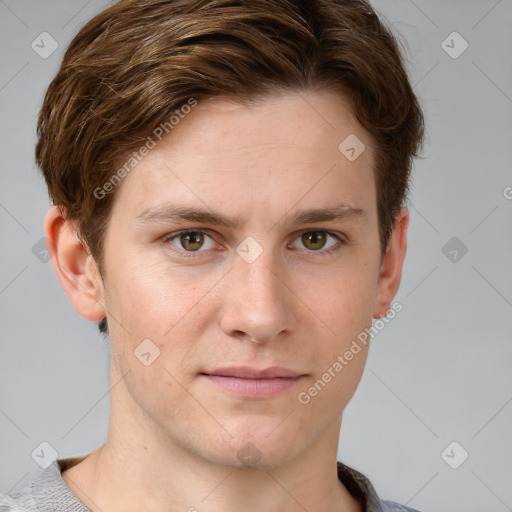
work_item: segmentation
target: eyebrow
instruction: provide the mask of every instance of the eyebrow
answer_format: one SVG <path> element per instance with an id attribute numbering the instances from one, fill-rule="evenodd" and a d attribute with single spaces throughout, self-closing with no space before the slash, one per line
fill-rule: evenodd
<path id="1" fill-rule="evenodd" d="M 212 210 L 186 206 L 169 204 L 158 208 L 148 208 L 136 216 L 136 221 L 140 226 L 144 226 L 154 223 L 185 221 L 189 221 L 221 226 L 233 229 L 240 227 L 241 223 L 239 217 L 234 218 L 230 218 L 220 213 Z M 352 207 L 346 203 L 342 203 L 332 208 L 316 208 L 297 211 L 291 219 L 291 222 L 295 224 L 303 224 L 330 221 L 352 222 L 351 221 L 367 222 L 367 213 L 363 209 Z"/>

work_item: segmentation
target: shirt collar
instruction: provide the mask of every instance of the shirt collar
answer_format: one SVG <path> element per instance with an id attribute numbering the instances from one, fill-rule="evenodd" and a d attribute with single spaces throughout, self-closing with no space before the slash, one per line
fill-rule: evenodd
<path id="1" fill-rule="evenodd" d="M 362 503 L 362 512 L 382 512 L 382 503 L 369 479 L 361 473 L 339 461 L 337 462 L 338 478 L 352 495 Z"/>
<path id="2" fill-rule="evenodd" d="M 53 478 L 55 483 L 57 483 L 61 492 L 65 496 L 65 500 L 60 499 L 60 503 L 64 508 L 55 508 L 51 510 L 72 510 L 78 512 L 88 512 L 88 510 L 78 498 L 67 486 L 62 478 L 61 473 L 67 469 L 81 462 L 86 456 L 80 457 L 73 457 L 62 459 L 56 459 L 49 470 L 42 472 L 34 490 L 36 495 L 36 499 L 42 497 L 45 493 L 45 487 L 47 490 L 47 478 Z M 369 479 L 361 473 L 339 461 L 338 460 L 337 465 L 338 478 L 341 482 L 353 496 L 361 502 L 362 506 L 362 512 L 383 512 L 381 501 Z M 45 474 L 46 478 L 40 479 Z"/>

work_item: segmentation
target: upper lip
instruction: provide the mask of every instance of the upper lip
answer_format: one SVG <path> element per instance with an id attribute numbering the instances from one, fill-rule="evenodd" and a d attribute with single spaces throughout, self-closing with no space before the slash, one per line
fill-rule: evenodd
<path id="1" fill-rule="evenodd" d="M 259 369 L 246 366 L 242 366 L 238 367 L 233 367 L 219 368 L 212 371 L 204 372 L 205 375 L 228 376 L 242 378 L 274 378 L 279 377 L 292 378 L 300 376 L 304 374 L 283 367 L 275 366 L 263 369 Z"/>

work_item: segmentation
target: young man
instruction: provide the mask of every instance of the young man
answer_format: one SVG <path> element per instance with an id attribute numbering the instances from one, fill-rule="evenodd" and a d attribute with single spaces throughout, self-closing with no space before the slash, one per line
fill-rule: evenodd
<path id="1" fill-rule="evenodd" d="M 418 155 L 423 135 L 423 115 L 408 80 L 396 42 L 365 0 L 180 0 L 128 0 L 114 4 L 85 25 L 67 49 L 61 68 L 47 91 L 38 124 L 37 162 L 45 177 L 53 203 L 45 219 L 46 236 L 55 271 L 76 311 L 108 332 L 111 349 L 111 406 L 108 437 L 104 445 L 85 457 L 57 460 L 24 489 L 0 499 L 0 510 L 149 511 L 373 511 L 413 510 L 379 498 L 366 477 L 336 460 L 342 413 L 355 391 L 364 368 L 369 343 L 361 334 L 390 312 L 401 278 L 409 216 L 404 204 L 412 159 Z"/>

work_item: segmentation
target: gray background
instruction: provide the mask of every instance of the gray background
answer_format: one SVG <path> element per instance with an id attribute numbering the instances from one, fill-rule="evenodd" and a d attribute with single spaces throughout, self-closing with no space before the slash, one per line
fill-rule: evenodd
<path id="1" fill-rule="evenodd" d="M 428 135 L 423 159 L 415 163 L 408 251 L 401 288 L 396 298 L 404 308 L 374 339 L 363 379 L 343 418 L 339 459 L 368 475 L 381 496 L 425 511 L 512 511 L 512 273 L 510 269 L 512 250 L 512 136 L 512 2 L 508 0 L 448 1 L 376 0 L 374 5 L 393 25 L 405 45 L 412 82 L 425 110 Z M 61 457 L 88 453 L 102 444 L 106 438 L 109 402 L 108 347 L 93 324 L 80 317 L 71 306 L 56 277 L 50 261 L 43 262 L 32 251 L 44 235 L 43 218 L 49 206 L 45 185 L 34 164 L 35 123 L 45 90 L 57 69 L 67 44 L 82 24 L 108 4 L 104 0 L 30 1 L 0 0 L 0 49 L 1 161 L 0 218 L 2 241 L 0 280 L 1 347 L 0 374 L 0 491 L 7 492 L 27 484 L 39 468 L 30 455 L 43 440 L 51 444 Z M 59 45 L 54 53 L 44 60 L 30 46 L 43 30 L 49 32 Z M 456 30 L 470 46 L 456 59 L 447 54 L 460 51 L 462 41 L 452 36 L 442 47 L 442 42 Z M 445 463 L 460 464 L 462 448 L 470 455 L 456 470 Z M 446 457 L 441 454 L 453 440 L 460 444 Z M 452 237 L 458 237 L 454 246 L 444 247 Z"/>

